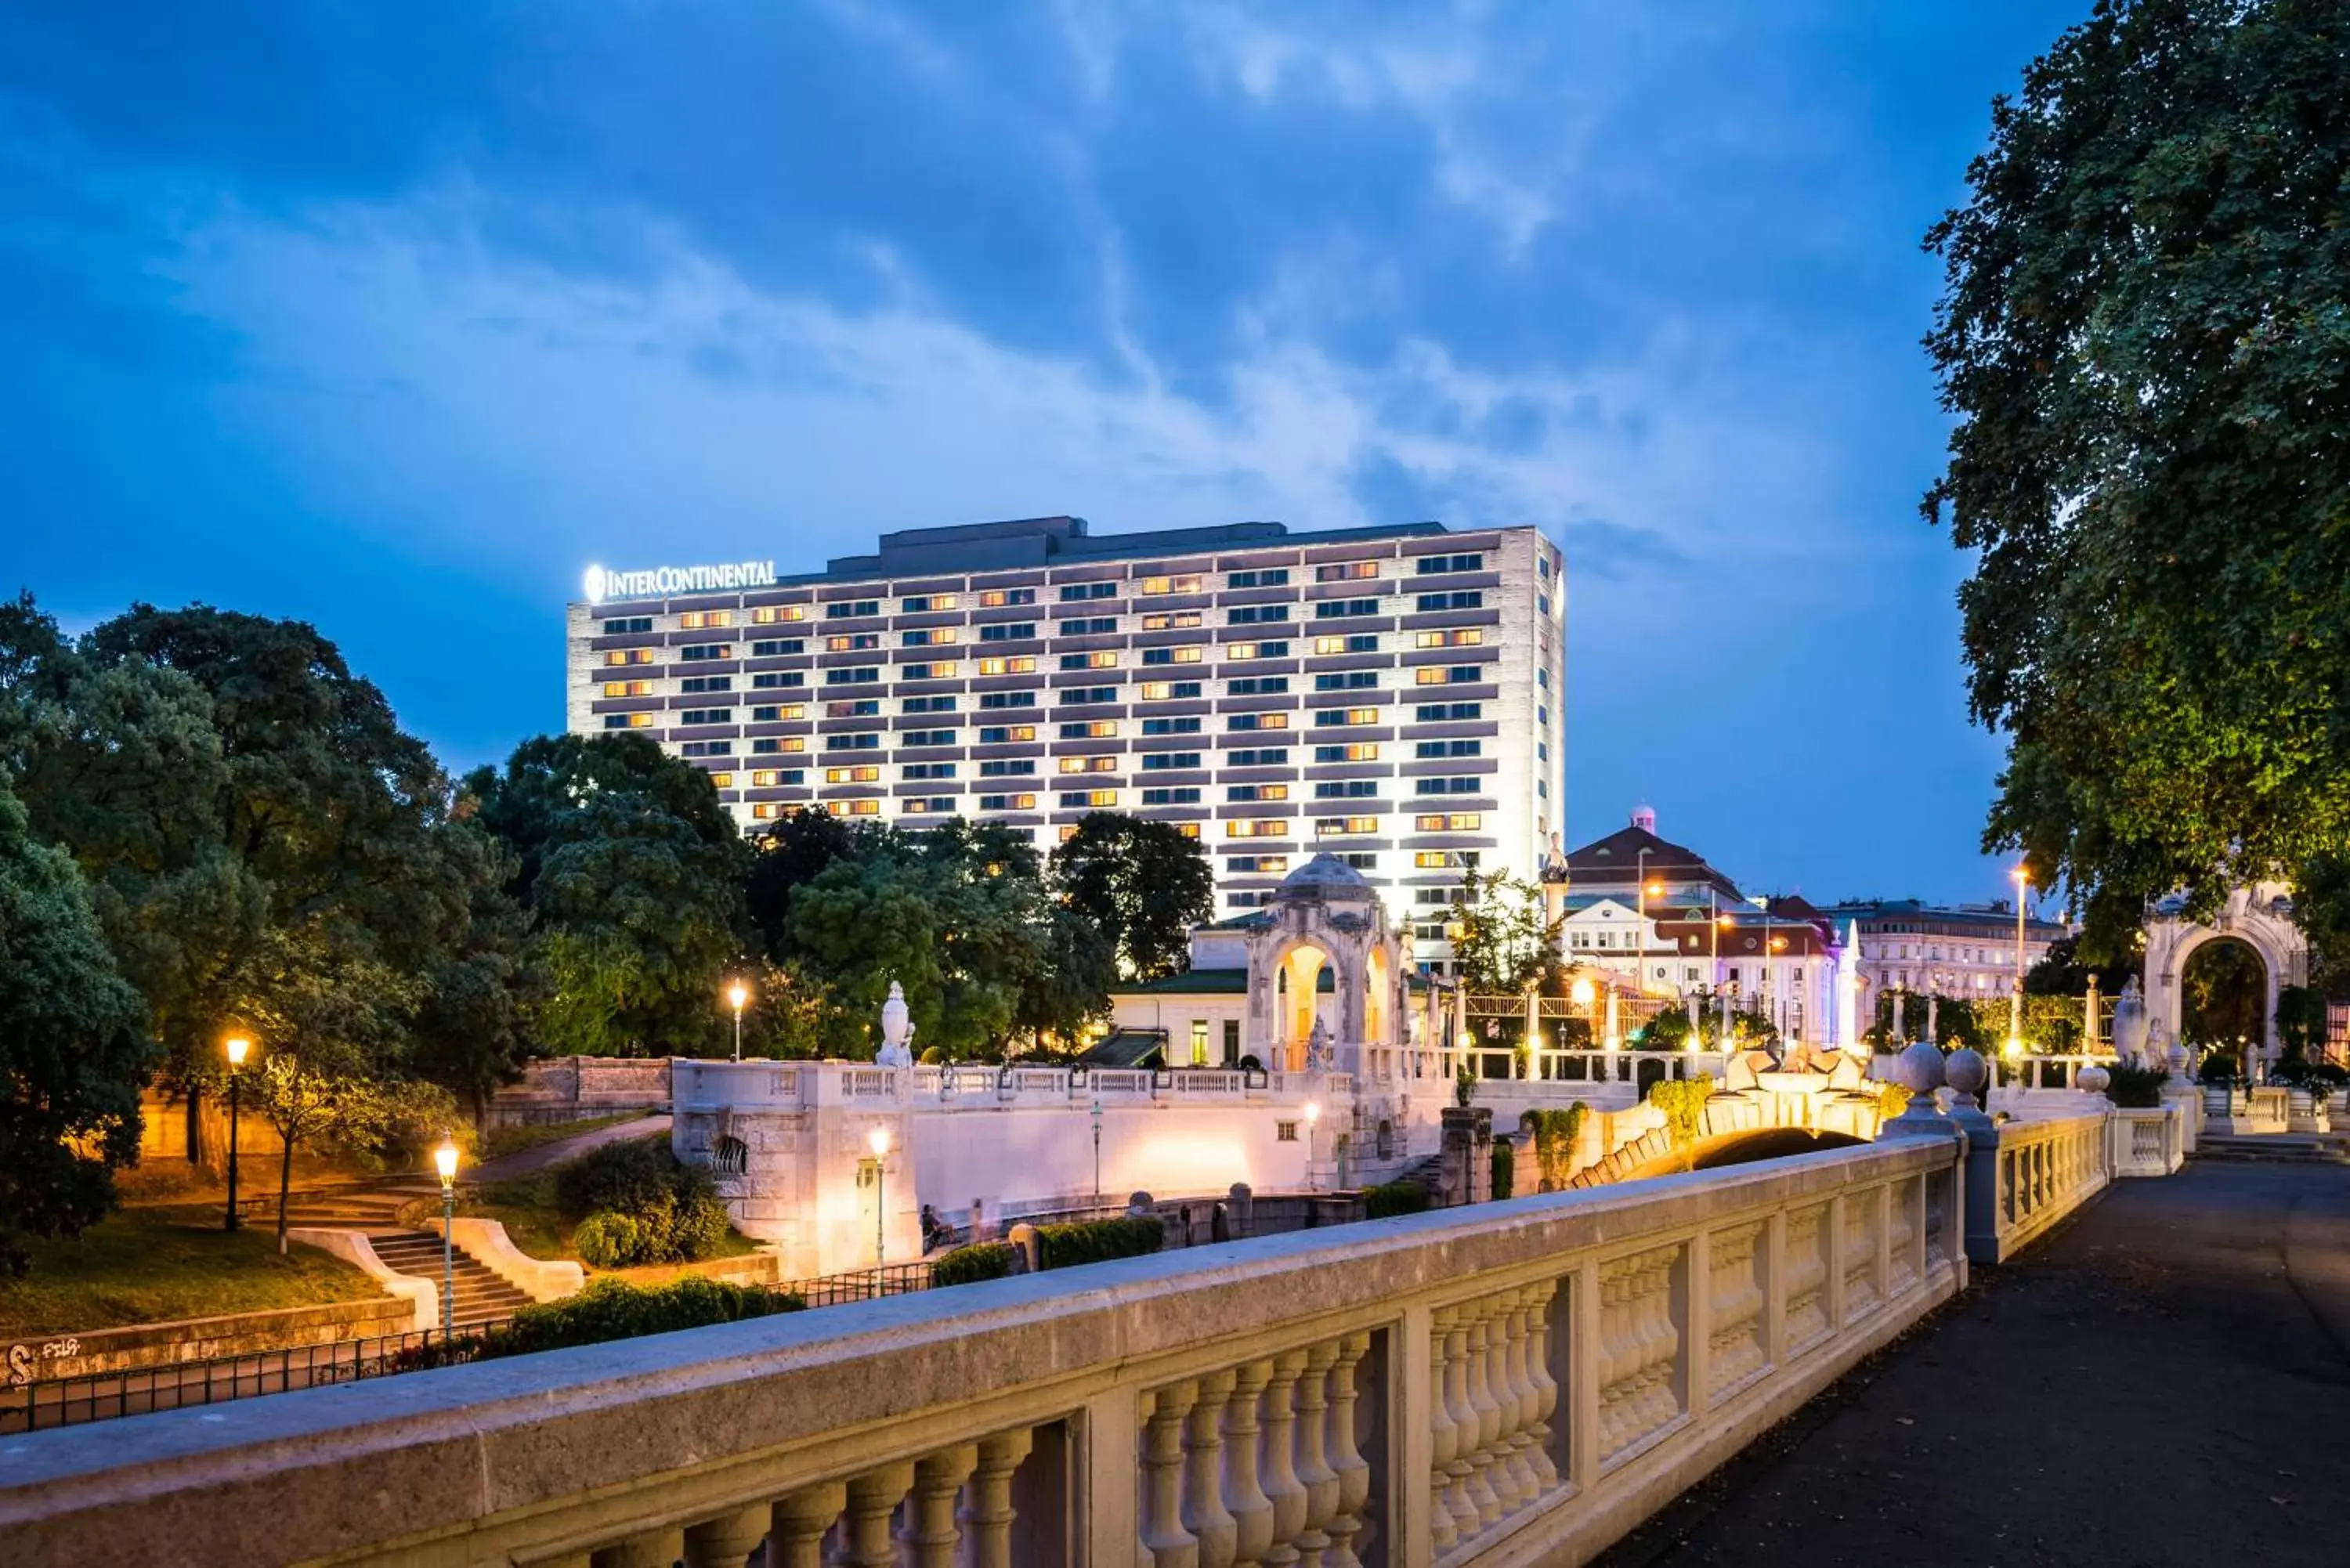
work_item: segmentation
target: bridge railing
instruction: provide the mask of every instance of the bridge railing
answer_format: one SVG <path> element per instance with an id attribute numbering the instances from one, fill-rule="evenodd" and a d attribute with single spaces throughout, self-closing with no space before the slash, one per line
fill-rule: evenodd
<path id="1" fill-rule="evenodd" d="M 1996 1263 L 2006 1260 L 2104 1189 L 2110 1179 L 2106 1129 L 2113 1109 L 2100 1098 L 2093 1108 L 2072 1114 L 2009 1121 L 1969 1135 L 1976 1147 L 1970 1160 L 1968 1254 L 1977 1263 Z"/>
<path id="2" fill-rule="evenodd" d="M 901 1562 L 1065 1568 L 1076 1564 L 1306 1560 L 1431 1568 L 1589 1555 L 1963 1285 L 1963 1198 L 1958 1139 L 1936 1135 L 1596 1190 L 1372 1221 L 872 1302 L 855 1314 L 794 1314 L 120 1422 L 20 1438 L 0 1468 L 0 1560 L 68 1568 L 142 1561 L 567 1564 L 614 1561 L 738 1564 L 768 1536 L 780 1563 Z"/>
<path id="3" fill-rule="evenodd" d="M 2193 1108 L 2189 1104 L 2178 1103 L 2155 1107 L 2126 1107 L 2115 1109 L 2107 1122 L 2107 1164 L 2115 1179 L 2160 1177 L 2176 1173 L 2186 1161 L 2188 1122 Z"/>

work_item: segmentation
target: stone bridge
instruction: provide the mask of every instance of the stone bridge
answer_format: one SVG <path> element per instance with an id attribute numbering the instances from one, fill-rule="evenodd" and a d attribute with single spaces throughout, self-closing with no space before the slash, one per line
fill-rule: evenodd
<path id="1" fill-rule="evenodd" d="M 2089 1200 L 2109 1179 L 2112 1112 L 2082 1111 L 1968 1141 L 1937 1117 L 1868 1144 L 1723 1169 L 1261 1239 L 810 1313 L 32 1435 L 0 1445 L 0 1562 L 112 1568 L 126 1563 L 650 1565 L 740 1568 L 765 1541 L 769 1564 L 1193 1568 L 1279 1562 L 1432 1568 L 1584 1562 L 1966 1288 L 1970 1258 L 1998 1258 Z M 2096 1476 L 2108 1456 L 2085 1454 L 2071 1475 Z"/>

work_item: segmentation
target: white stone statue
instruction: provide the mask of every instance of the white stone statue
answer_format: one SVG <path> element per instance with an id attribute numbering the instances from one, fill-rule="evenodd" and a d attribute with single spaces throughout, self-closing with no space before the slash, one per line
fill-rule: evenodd
<path id="1" fill-rule="evenodd" d="M 2149 1019 L 2137 977 L 2132 975 L 2116 1002 L 2114 1017 L 2112 1044 L 2116 1055 L 2124 1062 L 2138 1065 L 2160 1065 L 2148 1055 Z"/>
<path id="2" fill-rule="evenodd" d="M 1333 1064 L 1333 1051 L 1326 1021 L 1317 1013 L 1309 1034 L 1306 1052 L 1306 1068 L 1307 1072 L 1321 1073 L 1330 1071 Z"/>
<path id="3" fill-rule="evenodd" d="M 877 1064 L 885 1067 L 910 1067 L 913 1060 L 910 1044 L 914 1027 L 900 983 L 893 980 L 881 1012 L 882 1044 L 876 1056 Z"/>

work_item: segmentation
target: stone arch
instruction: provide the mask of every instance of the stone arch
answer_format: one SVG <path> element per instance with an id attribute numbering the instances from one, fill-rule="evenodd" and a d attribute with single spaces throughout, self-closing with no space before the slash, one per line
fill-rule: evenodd
<path id="1" fill-rule="evenodd" d="M 2262 882 L 2235 888 L 2209 923 L 2188 919 L 2183 898 L 2174 896 L 2158 901 L 2146 926 L 2145 973 L 2150 1042 L 2162 1048 L 2179 1039 L 2184 1019 L 2184 980 L 2187 963 L 2199 950 L 2216 940 L 2235 940 L 2250 949 L 2262 963 L 2265 975 L 2260 1055 L 2272 1062 L 2279 1054 L 2274 1015 L 2281 989 L 2308 982 L 2308 945 L 2293 919 L 2289 891 L 2280 883 Z"/>
<path id="2" fill-rule="evenodd" d="M 1320 1005 L 1320 975 L 1325 967 L 1336 970 L 1335 956 L 1328 947 L 1313 938 L 1299 936 L 1282 942 L 1271 954 L 1267 962 L 1274 977 L 1274 1016 L 1266 1043 L 1268 1062 L 1279 1071 L 1303 1071 L 1306 1048 Z M 1334 982 L 1334 998 L 1342 994 Z M 1335 1033 L 1336 1020 L 1331 1019 L 1330 1025 Z"/>
<path id="3" fill-rule="evenodd" d="M 1361 1037 L 1366 1042 L 1387 1042 L 1396 1036 L 1397 997 L 1394 967 L 1386 948 L 1374 944 L 1366 952 L 1362 976 Z"/>

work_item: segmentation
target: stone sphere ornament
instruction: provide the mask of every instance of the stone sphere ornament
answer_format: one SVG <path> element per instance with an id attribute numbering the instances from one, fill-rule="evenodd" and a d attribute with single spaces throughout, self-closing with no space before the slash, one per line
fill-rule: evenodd
<path id="1" fill-rule="evenodd" d="M 2076 1075 L 2076 1085 L 2083 1092 L 2092 1095 L 2103 1095 L 2110 1085 L 2112 1074 L 2104 1066 L 2093 1064 L 2081 1069 Z"/>
<path id="2" fill-rule="evenodd" d="M 1929 1096 L 1933 1090 L 1943 1085 L 1946 1076 L 1945 1056 L 1937 1045 L 1920 1041 L 1905 1049 L 1897 1060 L 1898 1080 L 1917 1096 Z"/>
<path id="3" fill-rule="evenodd" d="M 1989 1081 L 1989 1066 L 1981 1054 L 1970 1047 L 1960 1047 L 1949 1054 L 1944 1063 L 1944 1074 L 1947 1084 L 1961 1104 L 1979 1104 Z"/>

